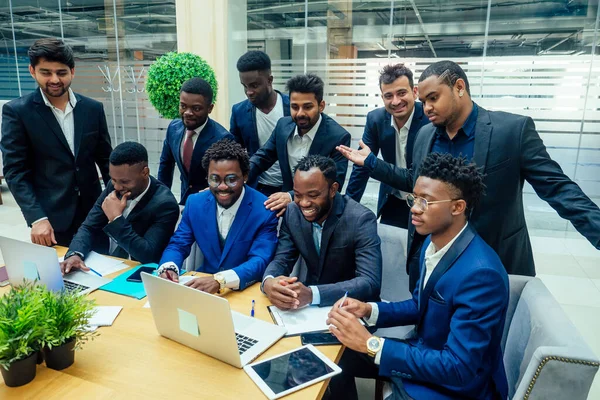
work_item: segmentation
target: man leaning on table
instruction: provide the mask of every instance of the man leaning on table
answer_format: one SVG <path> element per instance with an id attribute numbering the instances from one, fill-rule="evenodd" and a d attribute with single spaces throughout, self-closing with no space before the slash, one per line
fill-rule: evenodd
<path id="1" fill-rule="evenodd" d="M 332 304 L 346 293 L 350 296 L 364 300 L 378 300 L 381 286 L 382 256 L 375 214 L 349 197 L 338 193 L 339 185 L 336 180 L 336 163 L 330 158 L 318 155 L 310 155 L 300 159 L 295 169 L 293 185 L 295 202 L 289 204 L 283 217 L 276 254 L 273 260 L 267 267 L 263 281 L 263 290 L 273 304 L 281 309 L 294 309 L 307 305 L 327 306 Z M 299 276 L 290 277 L 293 267 L 301 256 Z"/>
<path id="2" fill-rule="evenodd" d="M 189 196 L 179 226 L 162 256 L 158 273 L 163 278 L 177 281 L 182 263 L 189 256 L 192 244 L 197 243 L 204 257 L 204 265 L 193 265 L 196 271 L 210 273 L 215 275 L 193 279 L 185 285 L 210 293 L 215 293 L 226 288 L 241 290 L 261 280 L 266 266 L 272 259 L 277 243 L 277 219 L 274 212 L 265 209 L 263 204 L 267 196 L 245 185 L 249 169 L 249 161 L 247 151 L 233 140 L 223 139 L 210 146 L 203 156 L 202 163 L 204 170 L 208 171 L 208 180 L 210 191 L 205 191 Z"/>
<path id="3" fill-rule="evenodd" d="M 109 171 L 111 179 L 99 197 L 71 242 L 61 266 L 63 273 L 68 273 L 72 268 L 89 270 L 83 261 L 91 250 L 116 257 L 133 259 L 143 263 L 157 262 L 172 235 L 179 217 L 179 209 L 176 199 L 168 188 L 150 175 L 147 150 L 141 144 L 133 142 L 124 142 L 116 147 L 109 156 Z"/>

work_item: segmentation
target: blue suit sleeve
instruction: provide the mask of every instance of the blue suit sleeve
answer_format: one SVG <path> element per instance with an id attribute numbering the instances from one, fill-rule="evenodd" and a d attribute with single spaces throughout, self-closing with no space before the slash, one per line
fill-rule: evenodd
<path id="1" fill-rule="evenodd" d="M 493 336 L 502 326 L 505 315 L 504 311 L 508 298 L 507 289 L 499 271 L 489 268 L 478 268 L 463 278 L 460 290 L 454 296 L 452 306 L 454 310 L 450 323 L 450 331 L 447 341 L 441 350 L 390 340 L 386 340 L 382 351 L 379 372 L 382 376 L 391 376 L 393 371 L 404 373 L 412 379 L 427 382 L 435 382 L 441 385 L 460 387 L 467 385 L 477 376 L 479 368 L 491 342 Z"/>
<path id="2" fill-rule="evenodd" d="M 174 262 L 180 269 L 183 262 L 189 255 L 191 251 L 191 247 L 196 240 L 192 227 L 192 222 L 195 218 L 194 217 L 192 208 L 194 208 L 190 201 L 193 197 L 189 197 L 187 202 L 179 225 L 170 240 L 168 245 L 164 251 L 160 260 L 159 265 L 161 265 L 166 262 Z"/>
<path id="3" fill-rule="evenodd" d="M 346 194 L 359 203 L 365 190 L 370 174 L 369 170 L 363 166 L 359 166 L 354 164 L 349 182 L 346 190 Z M 377 155 L 380 149 L 379 140 L 379 136 L 376 125 L 373 120 L 372 114 L 367 114 L 367 120 L 364 132 L 362 138 L 363 143 L 371 149 L 372 154 Z"/>
<path id="4" fill-rule="evenodd" d="M 157 179 L 171 189 L 173 179 L 175 163 L 175 159 L 170 144 L 170 140 L 171 124 L 167 130 L 167 131 L 162 150 L 159 163 L 159 168 L 157 176 Z"/>
<path id="5" fill-rule="evenodd" d="M 261 281 L 267 265 L 273 258 L 278 241 L 277 236 L 277 230 L 278 220 L 274 213 L 269 212 L 268 215 L 261 228 L 253 239 L 252 244 L 247 256 L 247 261 L 237 267 L 233 268 L 240 280 L 239 289 L 240 291 L 255 283 Z"/>

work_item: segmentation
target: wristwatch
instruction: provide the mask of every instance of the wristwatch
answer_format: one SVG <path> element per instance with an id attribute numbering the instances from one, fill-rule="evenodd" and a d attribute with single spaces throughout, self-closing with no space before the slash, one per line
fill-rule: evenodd
<path id="1" fill-rule="evenodd" d="M 68 251 L 65 255 L 63 259 L 64 260 L 65 260 L 75 255 L 78 255 L 83 261 L 85 257 L 84 256 L 81 252 L 75 251 Z"/>
<path id="2" fill-rule="evenodd" d="M 367 352 L 369 356 L 374 358 L 379 351 L 381 350 L 382 346 L 382 339 L 376 336 L 371 336 L 371 337 L 367 339 L 366 343 L 367 347 Z"/>
<path id="3" fill-rule="evenodd" d="M 217 273 L 213 275 L 213 278 L 219 283 L 220 287 L 218 292 L 220 295 L 224 291 L 226 283 L 225 277 L 220 273 Z"/>

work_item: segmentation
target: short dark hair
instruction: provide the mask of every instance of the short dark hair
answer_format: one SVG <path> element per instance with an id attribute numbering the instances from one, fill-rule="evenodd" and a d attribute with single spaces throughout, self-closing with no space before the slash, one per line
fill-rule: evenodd
<path id="1" fill-rule="evenodd" d="M 243 175 L 248 174 L 250 168 L 249 161 L 249 157 L 247 151 L 238 143 L 233 140 L 227 139 L 221 139 L 210 146 L 206 151 L 202 159 L 202 166 L 207 173 L 211 161 L 230 160 L 237 160 Z"/>
<path id="2" fill-rule="evenodd" d="M 254 51 L 249 51 L 243 55 L 238 59 L 236 67 L 239 72 L 258 71 L 271 71 L 271 61 L 269 57 L 266 53 L 256 50 L 252 50 Z"/>
<path id="3" fill-rule="evenodd" d="M 180 91 L 188 93 L 201 95 L 208 101 L 208 105 L 213 103 L 213 91 L 209 83 L 203 79 L 199 77 L 194 77 L 184 82 L 181 87 Z"/>
<path id="4" fill-rule="evenodd" d="M 458 79 L 462 79 L 465 83 L 467 93 L 470 95 L 470 87 L 467 76 L 463 69 L 457 63 L 447 60 L 443 60 L 430 65 L 422 73 L 419 78 L 419 82 L 422 82 L 431 76 L 439 76 L 448 86 L 453 87 Z"/>
<path id="5" fill-rule="evenodd" d="M 323 99 L 324 87 L 324 83 L 322 79 L 314 74 L 310 73 L 303 75 L 298 75 L 292 78 L 287 81 L 286 87 L 290 95 L 292 92 L 305 93 L 313 93 L 315 96 L 318 103 L 320 103 Z"/>
<path id="6" fill-rule="evenodd" d="M 465 214 L 468 219 L 472 211 L 485 193 L 485 185 L 483 182 L 483 175 L 476 164 L 468 162 L 465 157 L 454 157 L 448 153 L 430 153 L 423 162 L 418 175 L 441 181 L 450 185 L 457 189 L 461 198 L 466 201 L 467 205 Z"/>
<path id="7" fill-rule="evenodd" d="M 148 164 L 148 153 L 145 147 L 141 144 L 136 142 L 128 141 L 129 142 L 124 142 L 115 147 L 111 153 L 109 159 L 110 164 L 117 166 L 126 164 L 130 166 L 141 163 Z"/>
<path id="8" fill-rule="evenodd" d="M 330 186 L 336 181 L 337 176 L 337 172 L 336 165 L 333 159 L 320 155 L 309 155 L 300 159 L 294 169 L 294 174 L 297 171 L 308 171 L 313 168 L 318 168 L 323 174 L 328 182 Z"/>
<path id="9" fill-rule="evenodd" d="M 58 62 L 66 65 L 72 70 L 75 66 L 74 57 L 72 48 L 68 45 L 63 42 L 65 41 L 55 38 L 43 38 L 34 42 L 34 44 L 29 48 L 28 53 L 30 64 L 34 68 L 40 61 L 43 58 L 51 62 Z"/>
<path id="10" fill-rule="evenodd" d="M 403 76 L 406 76 L 409 82 L 411 89 L 414 87 L 413 72 L 407 67 L 402 63 L 400 63 L 393 65 L 388 65 L 384 66 L 380 73 L 379 79 L 379 83 L 380 89 L 382 84 L 391 84 L 397 79 Z"/>

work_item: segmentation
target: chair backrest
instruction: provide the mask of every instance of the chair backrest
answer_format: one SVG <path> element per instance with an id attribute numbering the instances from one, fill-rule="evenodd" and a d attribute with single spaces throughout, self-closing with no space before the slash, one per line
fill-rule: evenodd
<path id="1" fill-rule="evenodd" d="M 504 343 L 504 362 L 508 380 L 510 398 L 519 399 L 554 399 L 585 400 L 600 364 L 599 360 L 593 353 L 547 288 L 538 278 L 527 278 L 510 276 L 511 298 L 507 315 Z"/>
<path id="2" fill-rule="evenodd" d="M 411 294 L 408 288 L 409 279 L 406 270 L 407 239 L 408 233 L 406 229 L 378 223 L 378 234 L 381 240 L 382 260 L 383 258 L 381 296 L 382 300 L 391 301 L 401 301 L 410 298 Z"/>

